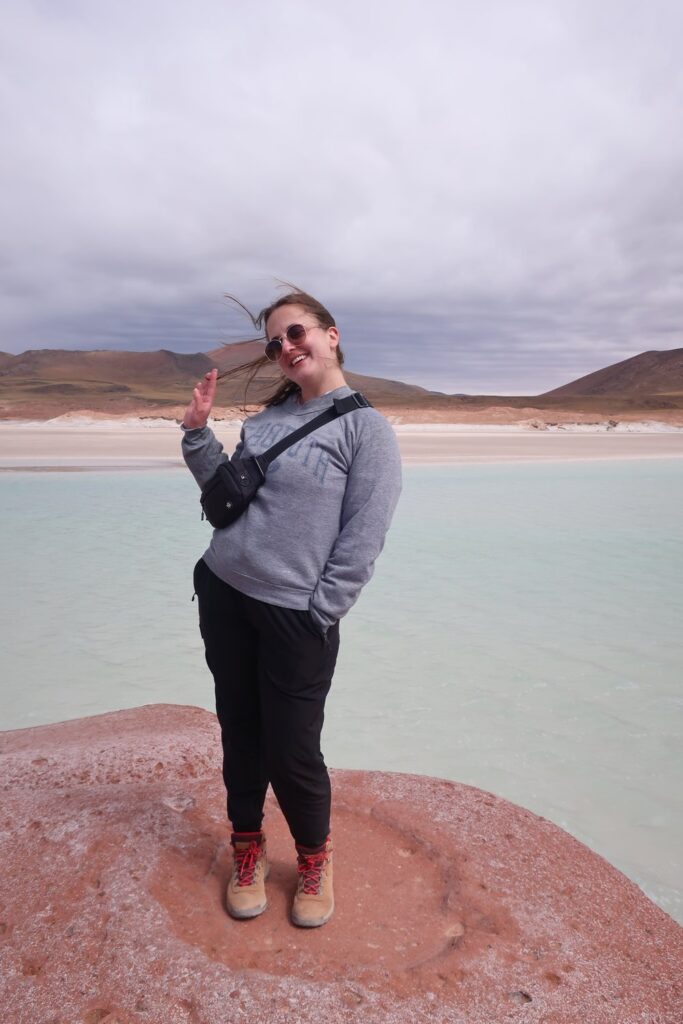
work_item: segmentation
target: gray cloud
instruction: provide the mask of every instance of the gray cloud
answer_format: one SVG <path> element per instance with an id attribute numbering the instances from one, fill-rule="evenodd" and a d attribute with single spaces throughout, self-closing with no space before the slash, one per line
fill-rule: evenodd
<path id="1" fill-rule="evenodd" d="M 8 3 L 0 97 L 6 147 L 0 174 L 3 243 L 0 347 L 8 352 L 43 346 L 206 349 L 249 332 L 221 296 L 231 290 L 257 309 L 272 297 L 276 277 L 296 281 L 320 297 L 339 319 L 352 369 L 400 378 L 443 390 L 535 393 L 645 349 L 680 347 L 683 221 L 682 74 L 677 52 L 683 12 L 676 0 L 641 5 L 607 0 L 598 9 L 583 0 L 532 2 L 360 4 L 264 3 L 252 12 L 221 3 L 130 4 Z"/>

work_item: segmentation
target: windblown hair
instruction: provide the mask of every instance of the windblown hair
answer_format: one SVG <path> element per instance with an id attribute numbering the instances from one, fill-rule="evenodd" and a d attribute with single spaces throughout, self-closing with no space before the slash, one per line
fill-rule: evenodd
<path id="1" fill-rule="evenodd" d="M 322 328 L 336 327 L 335 320 L 326 308 L 311 295 L 295 288 L 262 309 L 256 316 L 235 296 L 225 295 L 228 299 L 240 307 L 250 319 L 255 329 L 262 333 L 248 341 L 266 341 L 266 326 L 271 315 L 279 308 L 286 305 L 297 305 L 303 308 L 316 319 Z M 219 374 L 218 379 L 228 379 L 247 373 L 243 399 L 243 404 L 246 409 L 248 390 L 258 376 L 259 372 L 273 363 L 264 355 Z M 280 404 L 291 395 L 300 393 L 300 387 L 282 374 L 275 389 L 259 401 L 261 405 L 272 406 Z M 345 355 L 337 345 L 336 352 L 338 364 L 342 367 Z"/>

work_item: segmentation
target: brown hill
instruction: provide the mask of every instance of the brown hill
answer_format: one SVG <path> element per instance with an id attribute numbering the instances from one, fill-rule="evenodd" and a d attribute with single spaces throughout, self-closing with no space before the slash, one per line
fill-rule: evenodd
<path id="1" fill-rule="evenodd" d="M 260 341 L 228 344 L 208 353 L 180 354 L 166 350 L 150 352 L 112 351 L 31 350 L 18 355 L 0 353 L 0 418 L 46 419 L 70 412 L 83 411 L 114 415 L 181 417 L 195 382 L 214 365 L 222 371 L 236 369 L 264 353 Z M 451 422 L 513 422 L 537 419 L 549 422 L 575 420 L 593 422 L 610 418 L 638 419 L 645 415 L 683 423 L 683 348 L 666 352 L 646 352 L 537 397 L 480 395 L 446 395 L 409 384 L 344 371 L 349 383 L 385 412 L 408 420 Z M 239 415 L 245 400 L 246 370 L 220 382 L 216 405 L 217 415 Z M 249 407 L 255 408 L 278 379 L 278 367 L 268 364 L 248 389 Z"/>
<path id="2" fill-rule="evenodd" d="M 350 387 L 362 392 L 372 403 L 380 406 L 422 403 L 433 398 L 445 397 L 415 385 L 350 372 L 345 368 L 344 374 Z M 206 354 L 209 359 L 222 372 L 235 369 L 263 355 L 263 344 L 257 341 L 228 344 Z M 268 364 L 259 370 L 258 377 L 249 388 L 249 401 L 256 401 L 274 387 L 282 375 L 275 364 Z M 241 403 L 244 399 L 244 388 L 249 375 L 245 372 L 220 383 L 219 395 L 221 400 Z"/>
<path id="3" fill-rule="evenodd" d="M 581 396 L 628 396 L 632 398 L 683 397 L 683 348 L 665 351 L 648 351 L 606 367 L 539 396 L 543 398 L 571 398 Z"/>
<path id="4" fill-rule="evenodd" d="M 149 404 L 155 407 L 178 404 L 187 400 L 189 384 L 205 373 L 212 365 L 207 356 L 201 353 L 184 355 L 165 350 L 153 352 L 133 352 L 104 350 L 82 351 L 48 349 L 44 350 L 30 350 L 19 355 L 0 357 L 0 408 L 3 415 L 52 415 L 83 408 L 99 411 L 124 412 Z"/>
<path id="5" fill-rule="evenodd" d="M 185 355 L 166 350 L 147 352 L 138 352 L 103 350 L 86 351 L 54 349 L 28 350 L 20 355 L 12 356 L 3 353 L 0 357 L 0 373 L 3 378 L 22 379 L 55 383 L 125 384 L 132 387 L 139 382 L 172 384 L 180 379 L 204 373 L 211 365 L 207 355 L 200 353 Z"/>
<path id="6" fill-rule="evenodd" d="M 150 352 L 111 351 L 31 350 L 15 356 L 0 352 L 0 417 L 26 417 L 47 418 L 75 410 L 90 410 L 102 413 L 180 415 L 190 396 L 193 384 L 215 365 L 221 370 L 233 370 L 263 354 L 263 346 L 256 341 L 223 346 L 213 352 L 183 355 L 166 350 Z M 379 405 L 420 404 L 432 394 L 422 388 L 404 383 L 348 373 L 349 384 L 367 395 L 370 401 Z M 219 383 L 217 407 L 237 407 L 244 403 L 248 375 L 246 371 Z M 249 387 L 247 396 L 251 404 L 257 404 L 273 387 L 279 376 L 277 366 L 268 364 Z"/>

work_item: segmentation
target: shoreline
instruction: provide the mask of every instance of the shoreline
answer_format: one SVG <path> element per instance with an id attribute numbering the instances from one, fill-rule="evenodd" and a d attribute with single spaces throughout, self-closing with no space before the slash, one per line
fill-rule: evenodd
<path id="1" fill-rule="evenodd" d="M 457 420 L 433 419 L 406 419 L 390 410 L 380 410 L 397 433 L 494 434 L 576 433 L 683 434 L 683 424 L 660 418 L 609 418 L 605 416 L 589 419 L 581 414 L 559 420 L 520 417 L 502 420 L 494 416 L 486 418 L 481 414 L 475 418 Z M 0 419 L 0 435 L 7 431 L 35 432 L 53 434 L 61 432 L 101 433 L 141 431 L 145 433 L 178 431 L 181 421 L 178 417 L 130 416 L 111 417 L 69 413 L 46 419 L 12 418 Z M 240 430 L 244 421 L 243 417 L 235 415 L 211 418 L 209 423 L 214 431 Z"/>
<path id="2" fill-rule="evenodd" d="M 612 425 L 607 421 L 600 425 L 580 423 L 538 427 L 526 423 L 508 424 L 393 423 L 404 465 L 449 465 L 683 458 L 683 431 L 655 421 Z M 181 431 L 176 421 L 128 419 L 121 421 L 76 418 L 47 421 L 0 421 L 0 472 L 165 470 L 185 467 L 180 452 Z M 241 420 L 212 422 L 212 427 L 228 453 L 235 449 L 240 434 Z"/>

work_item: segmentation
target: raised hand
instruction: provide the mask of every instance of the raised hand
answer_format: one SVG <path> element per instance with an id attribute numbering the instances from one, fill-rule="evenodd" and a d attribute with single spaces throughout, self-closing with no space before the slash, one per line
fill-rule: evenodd
<path id="1" fill-rule="evenodd" d="M 193 395 L 183 417 L 183 425 L 190 429 L 202 428 L 206 425 L 215 398 L 218 370 L 214 368 L 206 374 L 204 380 L 198 381 L 193 391 Z"/>

